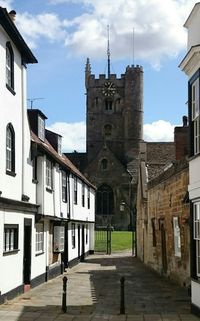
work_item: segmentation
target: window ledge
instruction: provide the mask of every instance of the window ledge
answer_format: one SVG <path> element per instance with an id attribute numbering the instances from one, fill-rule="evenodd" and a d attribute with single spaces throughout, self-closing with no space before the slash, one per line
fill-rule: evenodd
<path id="1" fill-rule="evenodd" d="M 13 249 L 15 250 L 8 251 L 4 252 L 6 251 L 3 252 L 3 256 L 14 254 L 18 253 L 20 250 L 18 249 Z"/>
<path id="2" fill-rule="evenodd" d="M 37 184 L 38 184 L 38 180 L 34 179 L 32 179 L 32 183 Z"/>
<path id="3" fill-rule="evenodd" d="M 196 154 L 195 154 L 191 156 L 190 156 L 188 160 L 191 161 L 196 158 L 200 157 L 200 152 Z"/>
<path id="4" fill-rule="evenodd" d="M 46 187 L 46 191 L 50 193 L 53 193 L 53 189 L 52 188 Z"/>
<path id="5" fill-rule="evenodd" d="M 16 93 L 12 87 L 11 87 L 7 84 L 6 83 L 6 88 L 14 95 L 16 95 Z"/>
<path id="6" fill-rule="evenodd" d="M 41 251 L 43 252 L 35 253 L 35 255 L 36 257 L 44 254 L 44 251 Z"/>
<path id="7" fill-rule="evenodd" d="M 6 174 L 14 177 L 16 176 L 16 173 L 12 171 L 6 170 Z"/>

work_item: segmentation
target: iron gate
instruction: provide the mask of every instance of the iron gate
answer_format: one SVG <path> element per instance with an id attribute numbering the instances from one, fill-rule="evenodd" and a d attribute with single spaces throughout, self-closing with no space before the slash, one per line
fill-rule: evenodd
<path id="1" fill-rule="evenodd" d="M 96 225 L 95 232 L 95 251 L 98 252 L 103 252 L 107 254 L 111 254 L 112 248 L 112 234 L 113 228 L 110 226 L 104 227 L 101 226 L 97 227 Z"/>

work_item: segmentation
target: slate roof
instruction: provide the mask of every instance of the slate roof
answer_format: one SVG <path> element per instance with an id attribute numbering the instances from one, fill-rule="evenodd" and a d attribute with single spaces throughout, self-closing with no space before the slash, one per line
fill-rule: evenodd
<path id="1" fill-rule="evenodd" d="M 23 62 L 28 64 L 29 63 L 35 63 L 39 62 L 37 60 L 28 46 L 21 35 L 17 28 L 15 24 L 12 20 L 8 12 L 5 8 L 0 7 L 0 24 L 9 36 L 13 42 L 20 52 L 21 53 Z"/>
<path id="2" fill-rule="evenodd" d="M 87 179 L 77 168 L 64 154 L 60 155 L 59 155 L 46 138 L 44 142 L 39 139 L 38 136 L 31 131 L 31 138 L 32 142 L 37 144 L 38 148 L 44 152 L 45 152 L 58 163 L 62 166 L 68 170 L 69 170 L 78 177 L 84 182 L 88 185 L 94 189 L 96 189 L 96 187 L 89 181 Z"/>

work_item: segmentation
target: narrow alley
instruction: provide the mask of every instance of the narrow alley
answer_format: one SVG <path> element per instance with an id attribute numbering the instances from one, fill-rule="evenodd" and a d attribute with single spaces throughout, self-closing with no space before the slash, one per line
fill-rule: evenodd
<path id="1" fill-rule="evenodd" d="M 132 257 L 130 252 L 124 252 L 110 255 L 95 254 L 86 258 L 85 261 L 66 271 L 65 276 L 67 276 L 67 312 L 63 313 L 61 307 L 62 303 L 63 275 L 60 276 L 27 292 L 13 300 L 7 302 L 0 306 L 0 320 L 13 321 L 35 321 L 40 320 L 57 321 L 66 320 L 97 321 L 103 320 L 122 321 L 126 320 L 131 321 L 198 321 L 200 318 L 190 314 L 190 299 L 187 289 L 178 287 L 147 268 L 136 258 Z M 120 314 L 120 281 L 121 277 L 125 277 L 125 314 Z"/>

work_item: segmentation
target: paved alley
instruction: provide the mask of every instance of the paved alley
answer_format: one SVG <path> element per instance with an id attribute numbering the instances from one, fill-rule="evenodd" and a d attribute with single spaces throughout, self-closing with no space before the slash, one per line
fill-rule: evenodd
<path id="1" fill-rule="evenodd" d="M 5 304 L 0 306 L 0 320 L 13 321 L 36 321 L 41 320 L 56 321 L 60 321 L 64 320 L 73 321 L 79 320 L 84 321 L 99 321 L 101 320 L 112 321 L 195 321 L 200 320 L 200 318 L 190 314 L 190 299 L 186 289 L 177 287 L 144 266 L 138 259 L 133 257 L 128 252 L 109 255 L 96 254 L 88 257 L 85 261 L 72 268 L 67 270 L 65 274 L 68 280 L 67 285 L 67 313 L 65 314 L 61 311 L 62 293 L 62 281 L 63 275 L 52 280 L 35 288 L 13 300 L 9 301 Z M 120 278 L 125 277 L 125 314 L 120 314 Z"/>

